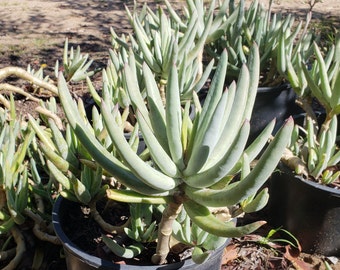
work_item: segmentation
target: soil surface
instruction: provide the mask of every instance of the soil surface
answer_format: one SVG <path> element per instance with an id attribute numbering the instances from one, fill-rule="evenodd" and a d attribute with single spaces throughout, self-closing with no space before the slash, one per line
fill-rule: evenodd
<path id="1" fill-rule="evenodd" d="M 125 5 L 131 9 L 133 8 L 133 0 L 87 0 L 79 1 L 67 0 L 63 1 L 53 0 L 0 0 L 0 68 L 10 65 L 25 67 L 29 64 L 34 67 L 38 67 L 42 64 L 47 64 L 47 68 L 53 68 L 56 60 L 62 58 L 62 51 L 65 39 L 68 38 L 70 46 L 80 46 L 83 53 L 89 53 L 91 57 L 95 61 L 94 65 L 101 66 L 106 64 L 110 42 L 110 30 L 111 26 L 118 34 L 130 32 L 129 23 L 126 16 Z M 323 3 L 315 4 L 313 16 L 324 22 L 331 21 L 339 26 L 340 0 L 323 0 Z M 273 7 L 273 12 L 291 12 L 304 17 L 309 7 L 306 0 L 274 0 Z M 162 1 L 136 1 L 141 5 L 145 2 L 154 7 L 159 6 Z M 180 6 L 185 0 L 180 1 L 169 1 Z M 259 0 L 263 5 L 268 6 L 268 0 Z M 252 1 L 246 0 L 247 4 Z"/>
<path id="2" fill-rule="evenodd" d="M 80 1 L 68 0 L 63 1 L 55 0 L 0 0 L 0 68 L 8 66 L 17 66 L 25 68 L 29 65 L 37 71 L 43 64 L 47 73 L 52 73 L 56 60 L 61 61 L 64 43 L 67 37 L 69 41 L 69 45 L 75 48 L 79 45 L 82 53 L 88 53 L 94 61 L 92 68 L 98 68 L 105 67 L 108 59 L 108 50 L 111 45 L 110 30 L 111 26 L 118 34 L 128 33 L 130 29 L 125 10 L 125 5 L 132 9 L 134 4 L 132 0 L 84 0 Z M 234 239 L 227 249 L 223 261 L 222 269 L 325 269 L 323 261 L 330 260 L 319 256 L 300 253 L 296 256 L 285 246 L 277 246 L 273 247 L 259 244 L 258 238 L 266 235 L 263 231 L 257 235 L 239 239 Z M 313 10 L 313 22 L 316 28 L 331 24 L 333 28 L 339 31 L 340 21 L 340 0 L 324 0 L 323 3 L 316 4 Z M 273 7 L 273 12 L 291 12 L 300 18 L 304 18 L 310 6 L 302 0 L 284 0 L 278 1 L 274 0 Z M 23 113 L 32 112 L 36 104 L 21 99 L 17 104 L 17 109 Z M 336 262 L 336 258 L 330 258 L 334 269 L 340 269 L 340 264 Z M 162 1 L 146 1 L 153 7 L 160 5 Z M 56 267 L 64 264 L 55 262 L 55 268 L 51 267 L 52 261 L 48 269 L 63 269 Z M 185 1 L 169 1 L 179 6 Z M 76 89 L 86 90 L 84 85 L 78 85 Z M 265 5 L 268 5 L 269 0 L 258 0 Z M 27 265 L 20 269 L 30 269 Z M 57 260 L 54 253 L 53 261 Z M 143 1 L 137 1 L 141 6 Z M 252 1 L 246 0 L 248 4 Z"/>

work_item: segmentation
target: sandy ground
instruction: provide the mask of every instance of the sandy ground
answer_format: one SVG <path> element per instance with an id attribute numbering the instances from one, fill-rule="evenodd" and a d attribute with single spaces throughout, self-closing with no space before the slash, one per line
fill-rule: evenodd
<path id="1" fill-rule="evenodd" d="M 80 45 L 83 52 L 89 52 L 92 58 L 105 62 L 107 51 L 110 46 L 110 27 L 114 28 L 117 33 L 127 32 L 129 27 L 124 6 L 133 7 L 133 1 L 129 0 L 84 0 L 80 1 L 70 0 L 0 0 L 0 67 L 11 65 L 24 66 L 44 63 L 54 65 L 55 60 L 61 58 L 64 41 L 67 37 L 71 45 L 75 46 Z M 314 16 L 324 21 L 332 20 L 340 24 L 340 0 L 324 0 L 323 4 L 319 2 L 314 8 Z M 294 12 L 304 17 L 309 6 L 302 0 L 274 0 L 273 10 Z M 158 6 L 162 1 L 147 1 L 149 5 Z M 269 0 L 259 0 L 264 5 L 268 5 Z M 185 1 L 170 1 L 175 4 L 181 4 Z M 136 1 L 141 5 L 145 1 Z M 252 1 L 246 0 L 247 4 Z"/>

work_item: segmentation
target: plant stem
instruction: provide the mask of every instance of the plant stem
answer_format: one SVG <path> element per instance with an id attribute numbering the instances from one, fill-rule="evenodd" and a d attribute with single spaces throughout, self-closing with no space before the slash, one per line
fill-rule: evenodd
<path id="1" fill-rule="evenodd" d="M 92 218 L 96 221 L 103 230 L 107 232 L 116 234 L 123 233 L 124 231 L 124 227 L 125 227 L 129 224 L 130 220 L 129 218 L 127 221 L 127 222 L 120 226 L 114 226 L 103 219 L 99 213 L 96 208 L 96 202 L 91 202 L 89 205 L 91 213 Z"/>
<path id="2" fill-rule="evenodd" d="M 309 4 L 309 8 L 308 12 L 306 16 L 306 21 L 305 26 L 303 31 L 301 41 L 306 34 L 307 34 L 308 27 L 311 21 L 313 13 L 313 9 L 316 4 L 322 1 L 318 0 L 311 0 L 307 3 Z"/>
<path id="3" fill-rule="evenodd" d="M 5 190 L 1 187 L 0 188 L 0 210 L 1 210 L 5 207 L 7 203 L 6 194 Z"/>
<path id="4" fill-rule="evenodd" d="M 10 102 L 2 95 L 0 93 L 0 101 L 9 111 L 11 107 L 10 105 Z"/>
<path id="5" fill-rule="evenodd" d="M 36 102 L 39 102 L 40 100 L 41 99 L 37 98 L 26 92 L 21 88 L 5 83 L 1 83 L 3 84 L 0 84 L 0 89 L 1 91 L 5 91 L 14 92 L 24 96 L 26 96 L 26 98 L 30 99 Z"/>
<path id="6" fill-rule="evenodd" d="M 292 170 L 296 173 L 300 175 L 305 175 L 303 176 L 307 177 L 309 176 L 308 171 L 308 169 L 302 160 L 298 157 L 293 154 L 292 151 L 287 148 L 286 148 L 283 153 L 281 159 L 282 162 Z"/>
<path id="7" fill-rule="evenodd" d="M 166 104 L 166 98 L 165 87 L 167 83 L 167 80 L 165 79 L 161 79 L 160 81 L 159 90 L 162 102 L 163 102 L 164 108 Z"/>
<path id="8" fill-rule="evenodd" d="M 326 118 L 322 124 L 319 132 L 319 136 L 317 137 L 321 137 L 320 136 L 323 132 L 327 132 L 330 126 L 331 121 L 333 117 L 333 114 L 328 112 L 326 112 Z"/>
<path id="9" fill-rule="evenodd" d="M 40 112 L 38 113 L 43 114 L 49 118 L 53 119 L 55 123 L 60 130 L 64 130 L 64 127 L 61 118 L 59 116 L 45 108 L 41 107 L 43 106 L 39 106 L 35 108 L 35 111 Z"/>
<path id="10" fill-rule="evenodd" d="M 16 250 L 16 248 L 11 248 L 11 249 L 3 251 L 0 251 L 0 261 L 4 261 L 11 258 L 15 256 Z"/>
<path id="11" fill-rule="evenodd" d="M 152 257 L 152 262 L 155 264 L 165 264 L 166 262 L 166 258 L 168 254 L 170 249 L 169 245 L 170 239 L 172 232 L 172 226 L 175 219 L 176 219 L 182 208 L 182 203 L 172 202 L 167 205 L 167 206 L 163 213 L 161 221 L 159 225 L 158 232 L 158 239 L 156 251 L 154 255 Z"/>
<path id="12" fill-rule="evenodd" d="M 58 95 L 58 88 L 54 85 L 50 83 L 44 81 L 35 77 L 25 70 L 21 68 L 15 67 L 7 67 L 0 69 L 0 81 L 4 80 L 4 79 L 13 75 L 14 75 L 22 79 L 29 81 L 34 84 L 41 87 L 46 89 L 54 94 Z"/>
<path id="13" fill-rule="evenodd" d="M 271 15 L 272 7 L 273 0 L 269 0 L 268 13 L 268 27 L 269 27 L 271 19 Z"/>
<path id="14" fill-rule="evenodd" d="M 36 237 L 41 240 L 49 242 L 56 245 L 61 245 L 60 239 L 56 236 L 55 235 L 51 235 L 48 233 L 47 232 L 48 229 L 45 222 L 40 215 L 34 213 L 30 210 L 29 209 L 25 209 L 24 212 L 27 216 L 31 218 L 34 222 L 33 232 Z"/>
<path id="15" fill-rule="evenodd" d="M 17 267 L 21 261 L 23 257 L 26 250 L 26 248 L 24 238 L 22 234 L 19 229 L 15 226 L 14 225 L 11 229 L 11 234 L 12 234 L 17 246 L 16 247 L 16 253 L 15 257 L 11 260 L 9 264 L 3 268 L 1 269 L 4 270 L 10 270 L 17 269 Z"/>

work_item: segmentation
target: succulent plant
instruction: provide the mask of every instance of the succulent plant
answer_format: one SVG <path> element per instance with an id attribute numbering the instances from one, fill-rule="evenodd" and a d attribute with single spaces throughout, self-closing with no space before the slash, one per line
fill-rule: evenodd
<path id="1" fill-rule="evenodd" d="M 0 108 L 0 195 L 1 199 L 0 208 L 0 232 L 1 238 L 8 238 L 2 249 L 1 260 L 8 260 L 9 264 L 2 269 L 16 269 L 26 250 L 26 245 L 20 227 L 24 223 L 31 220 L 32 232 L 38 239 L 60 245 L 60 241 L 54 234 L 51 222 L 51 218 L 46 212 L 51 209 L 54 200 L 53 195 L 56 191 L 53 179 L 43 179 L 42 172 L 46 161 L 36 143 L 36 135 L 39 134 L 42 141 L 50 146 L 54 144 L 43 128 L 30 116 L 30 126 L 24 119 L 25 115 L 16 115 L 15 103 L 12 94 L 10 100 L 0 93 L 0 101 L 6 109 Z M 29 65 L 26 71 L 22 68 L 10 66 L 0 69 L 0 80 L 2 81 L 10 76 L 15 76 L 30 83 L 32 94 L 25 89 L 8 83 L 0 83 L 0 89 L 23 95 L 37 103 L 36 111 L 40 112 L 46 119 L 50 119 L 50 126 L 53 131 L 55 139 L 60 140 L 62 126 L 62 122 L 56 115 L 56 104 L 54 99 L 45 109 L 43 101 L 33 95 L 42 89 L 47 90 L 50 96 L 58 95 L 58 90 L 54 83 L 48 76 L 44 76 L 43 65 L 38 71 L 34 71 Z M 82 76 L 90 76 L 92 72 L 87 72 L 90 63 L 86 64 L 88 56 L 83 57 L 80 53 L 80 49 L 74 54 L 71 48 L 70 58 L 65 58 L 67 70 L 64 74 L 74 81 Z M 40 259 L 34 261 L 32 267 L 38 269 L 42 262 L 43 252 L 37 248 L 35 256 Z M 16 243 L 16 248 L 7 250 L 12 237 Z M 67 159 L 72 160 L 70 155 L 72 149 L 58 149 L 67 153 Z M 66 41 L 64 51 L 67 57 L 68 50 Z M 72 162 L 79 162 L 75 157 Z M 63 148 L 65 145 L 58 144 Z"/>
<path id="2" fill-rule="evenodd" d="M 181 61 L 177 60 L 176 65 L 181 71 L 179 74 L 181 89 L 181 100 L 189 99 L 192 94 L 192 90 L 197 92 L 202 88 L 202 84 L 206 81 L 213 66 L 210 62 L 203 75 L 202 64 L 203 49 L 209 35 L 213 24 L 213 13 L 215 2 L 214 0 L 203 18 L 200 17 L 204 7 L 203 1 L 197 1 L 194 3 L 188 0 L 188 5 L 190 5 L 190 11 L 185 21 L 181 20 L 168 2 L 166 11 L 160 8 L 155 12 L 146 5 L 139 13 L 135 12 L 132 14 L 127 8 L 127 12 L 133 31 L 128 38 L 124 36 L 119 37 L 111 28 L 112 36 L 112 41 L 114 49 L 110 53 L 111 59 L 116 71 L 115 73 L 119 73 L 129 54 L 129 49 L 134 52 L 133 56 L 138 65 L 142 66 L 145 61 L 155 75 L 156 82 L 159 86 L 159 89 L 163 102 L 165 101 L 165 88 L 171 66 L 174 60 L 172 55 L 176 55 Z M 167 11 L 170 11 L 170 16 L 165 15 Z"/>
<path id="3" fill-rule="evenodd" d="M 42 185 L 41 179 L 39 175 L 36 162 L 30 154 L 32 145 L 34 140 L 35 132 L 30 128 L 26 122 L 16 118 L 14 101 L 11 97 L 11 112 L 1 109 L 0 114 L 0 196 L 0 235 L 2 239 L 6 239 L 2 248 L 2 260 L 8 260 L 8 264 L 2 269 L 16 269 L 23 258 L 26 250 L 26 245 L 22 230 L 23 223 L 27 223 L 25 230 L 29 229 L 28 219 L 33 221 L 32 231 L 38 239 L 51 242 L 55 244 L 60 244 L 59 239 L 53 235 L 53 231 L 49 224 L 48 218 L 44 218 L 45 212 L 45 206 L 42 197 L 46 195 L 47 199 L 51 199 L 50 195 Z M 15 248 L 9 249 L 12 237 L 16 245 Z M 34 262 L 33 267 L 39 268 L 39 262 Z"/>
<path id="4" fill-rule="evenodd" d="M 79 45 L 75 51 L 72 46 L 69 50 L 68 45 L 68 39 L 66 39 L 64 44 L 63 61 L 62 60 L 63 65 L 61 69 L 67 81 L 72 81 L 77 82 L 86 79 L 86 77 L 90 77 L 95 74 L 96 70 L 92 71 L 88 71 L 88 70 L 94 60 L 88 60 L 89 54 L 83 55 L 81 53 Z M 56 78 L 58 76 L 59 70 L 59 61 L 56 61 L 55 67 L 54 69 Z"/>
<path id="5" fill-rule="evenodd" d="M 338 179 L 339 173 L 335 166 L 339 163 L 340 152 L 337 145 L 338 137 L 338 121 L 337 117 L 340 113 L 340 98 L 339 94 L 340 82 L 340 39 L 338 35 L 336 42 L 326 52 L 322 52 L 317 44 L 313 43 L 313 54 L 307 62 L 300 62 L 297 68 L 290 68 L 290 80 L 294 88 L 298 92 L 300 105 L 306 110 L 305 125 L 301 127 L 296 126 L 291 139 L 290 148 L 283 157 L 283 161 L 298 174 L 314 178 L 315 180 L 324 184 L 329 184 Z M 315 113 L 315 109 L 311 102 L 312 97 L 323 107 L 324 111 L 320 122 Z"/>
<path id="6" fill-rule="evenodd" d="M 36 72 L 29 64 L 26 70 L 19 67 L 10 66 L 0 69 L 0 82 L 11 76 L 14 76 L 23 80 L 26 82 L 30 83 L 30 87 L 33 94 L 32 94 L 26 89 L 4 82 L 0 84 L 0 89 L 5 90 L 11 93 L 12 92 L 25 96 L 29 99 L 34 101 L 39 104 L 41 100 L 33 95 L 37 93 L 35 92 L 46 91 L 50 95 L 57 95 L 58 91 L 54 81 L 49 76 L 45 76 L 44 71 L 45 63 Z M 70 50 L 68 48 L 68 40 L 66 40 L 64 45 L 63 66 L 61 69 L 68 82 L 77 82 L 93 75 L 99 70 L 87 71 L 92 63 L 92 59 L 88 61 L 89 55 L 82 55 L 79 46 L 75 52 L 72 46 Z M 10 103 L 7 98 L 0 94 L 0 102 L 10 111 Z M 55 65 L 55 70 L 54 70 L 56 77 L 58 77 L 59 67 L 59 61 L 57 61 Z"/>
<path id="7" fill-rule="evenodd" d="M 202 65 L 202 57 L 204 45 L 213 25 L 213 9 L 215 2 L 211 3 L 209 10 L 204 17 L 204 21 L 197 22 L 201 20 L 200 15 L 203 11 L 204 4 L 200 1 L 194 2 L 188 1 L 191 7 L 190 12 L 186 21 L 180 21 L 179 17 L 174 15 L 176 12 L 172 9 L 171 5 L 167 2 L 171 15 L 167 16 L 165 11 L 160 8 L 155 12 L 146 5 L 139 13 L 135 12 L 133 14 L 127 9 L 127 13 L 130 20 L 130 24 L 134 31 L 128 36 L 118 36 L 113 29 L 111 29 L 112 39 L 112 48 L 109 52 L 110 56 L 109 64 L 103 72 L 103 80 L 102 97 L 112 99 L 115 103 L 119 103 L 121 110 L 125 110 L 123 117 L 125 124 L 126 131 L 132 131 L 134 123 L 136 122 L 135 117 L 128 109 L 131 104 L 131 100 L 124 90 L 125 86 L 121 76 L 126 62 L 131 58 L 137 63 L 137 71 L 143 64 L 143 62 L 147 63 L 153 73 L 161 95 L 163 103 L 165 103 L 165 90 L 171 65 L 174 60 L 173 54 L 178 59 L 176 65 L 181 71 L 179 74 L 180 94 L 182 103 L 191 98 L 193 91 L 198 92 L 202 89 L 203 85 L 207 80 L 210 73 L 213 68 L 213 60 L 208 64 L 203 74 Z M 91 93 L 97 106 L 100 106 L 100 96 L 95 89 L 88 78 L 87 82 Z M 137 74 L 140 85 L 144 83 L 141 74 Z M 221 24 L 223 19 L 218 17 Z"/>
<path id="8" fill-rule="evenodd" d="M 89 159 L 82 162 L 97 169 L 102 168 L 104 174 L 111 175 L 123 186 L 119 189 L 107 189 L 107 195 L 109 199 L 133 204 L 138 203 L 163 206 L 161 219 L 157 227 L 158 235 L 156 251 L 152 260 L 154 264 L 163 264 L 169 251 L 169 243 L 174 227 L 178 238 L 196 247 L 193 258 L 198 262 L 205 260 L 209 253 L 208 249 L 217 246 L 204 244 L 206 238 L 216 239 L 237 236 L 248 233 L 256 229 L 265 222 L 260 221 L 237 228 L 231 218 L 245 211 L 249 212 L 257 210 L 264 206 L 268 198 L 266 189 L 256 195 L 258 190 L 274 170 L 288 142 L 293 125 L 290 119 L 272 141 L 254 167 L 249 166 L 266 144 L 274 126 L 273 121 L 249 147 L 245 149 L 249 131 L 249 119 L 256 94 L 259 75 L 259 57 L 257 45 L 252 47 L 247 66 L 243 64 L 238 82 L 230 85 L 228 89 L 224 89 L 228 60 L 226 51 L 222 53 L 203 108 L 196 98 L 190 99 L 183 106 L 180 97 L 181 90 L 180 75 L 181 69 L 177 69 L 176 63 L 180 61 L 175 53 L 167 77 L 165 105 L 162 101 L 156 75 L 145 61 L 141 66 L 135 59 L 131 51 L 127 62 L 123 65 L 122 76 L 124 89 L 131 102 L 131 106 L 137 120 L 136 128 L 140 131 L 147 146 L 148 156 L 138 155 L 125 138 L 121 124 L 122 117 L 117 104 L 106 98 L 101 100 L 99 117 L 92 127 L 82 112 L 81 100 L 77 107 L 71 96 L 64 78 L 60 75 L 58 85 L 60 99 L 68 121 L 75 135 L 89 154 Z M 215 216 L 213 208 L 223 210 L 236 205 L 237 210 L 221 220 Z M 196 112 L 193 119 L 188 116 L 191 103 L 195 103 Z M 188 231 L 189 226 L 194 226 L 196 233 L 191 236 L 181 231 Z M 200 234 L 199 244 L 190 241 L 191 237 L 197 238 Z M 174 223 L 179 214 L 188 218 L 180 219 Z M 153 231 L 151 223 L 151 229 L 145 228 L 144 233 Z M 109 145 L 105 144 L 106 138 L 113 143 Z M 100 126 L 101 132 L 94 127 Z"/>
<path id="9" fill-rule="evenodd" d="M 340 160 L 340 152 L 337 143 L 337 117 L 333 116 L 330 122 L 327 130 L 323 129 L 318 130 L 319 127 L 315 125 L 311 118 L 307 118 L 307 127 L 306 129 L 295 127 L 294 135 L 292 138 L 290 150 L 286 152 L 282 159 L 287 165 L 293 169 L 295 173 L 325 185 L 329 185 L 338 180 L 340 173 L 337 166 Z"/>
<path id="10" fill-rule="evenodd" d="M 238 76 L 242 64 L 246 62 L 249 51 L 249 47 L 255 42 L 258 44 L 261 58 L 260 63 L 260 86 L 276 86 L 282 84 L 285 80 L 284 72 L 288 61 L 293 65 L 298 61 L 297 56 L 300 50 L 302 56 L 310 52 L 310 44 L 313 37 L 310 33 L 303 34 L 302 27 L 302 20 L 297 24 L 293 15 L 289 14 L 285 16 L 279 13 L 271 14 L 271 8 L 266 9 L 257 1 L 252 1 L 249 8 L 245 8 L 245 1 L 240 1 L 237 6 L 233 6 L 232 10 L 237 10 L 237 16 L 235 20 L 231 21 L 224 33 L 221 37 L 210 43 L 208 43 L 205 49 L 212 57 L 218 57 L 223 49 L 227 49 L 229 56 L 229 77 L 233 79 Z"/>
<path id="11" fill-rule="evenodd" d="M 322 51 L 318 44 L 314 42 L 312 47 L 313 53 L 309 58 L 302 60 L 303 58 L 299 57 L 300 61 L 294 69 L 292 66 L 287 70 L 288 77 L 291 84 L 303 103 L 301 105 L 305 110 L 309 116 L 314 118 L 310 102 L 310 98 L 316 98 L 318 101 L 326 111 L 327 123 L 334 115 L 338 115 L 340 111 L 339 107 L 340 101 L 338 88 L 340 83 L 339 73 L 340 59 L 340 38 L 338 35 L 335 41 L 331 46 L 329 46 L 327 52 Z"/>
<path id="12" fill-rule="evenodd" d="M 8 264 L 4 269 L 12 269 L 17 267 L 23 256 L 26 248 L 22 233 L 18 226 L 24 223 L 26 219 L 24 211 L 28 203 L 28 173 L 27 164 L 25 164 L 26 151 L 33 137 L 29 131 L 25 136 L 18 120 L 7 121 L 10 116 L 8 112 L 1 110 L 0 157 L 0 196 L 1 200 L 0 207 L 0 235 L 7 238 L 7 244 L 12 236 L 17 246 L 14 252 L 15 256 L 13 256 Z M 11 257 L 11 251 L 6 243 L 3 248 L 4 252 L 4 257 Z M 11 117 L 15 116 L 15 111 L 12 110 Z M 26 139 L 25 144 L 23 139 Z"/>

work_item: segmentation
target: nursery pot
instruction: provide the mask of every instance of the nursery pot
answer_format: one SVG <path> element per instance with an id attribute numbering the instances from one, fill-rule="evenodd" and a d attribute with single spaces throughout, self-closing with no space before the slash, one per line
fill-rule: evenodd
<path id="1" fill-rule="evenodd" d="M 304 252 L 321 254 L 327 256 L 340 256 L 340 190 L 325 186 L 303 178 L 294 174 L 284 166 L 280 166 L 280 171 L 273 174 L 269 182 L 269 186 L 270 198 L 265 211 L 270 223 L 277 227 L 282 226 L 293 234 L 299 241 Z"/>
<path id="2" fill-rule="evenodd" d="M 104 269 L 136 270 L 159 270 L 157 269 L 168 270 L 180 269 L 189 270 L 219 270 L 221 266 L 222 255 L 224 251 L 225 245 L 212 252 L 208 260 L 202 264 L 195 264 L 191 259 L 187 259 L 181 262 L 163 265 L 151 265 L 147 266 L 133 265 L 127 265 L 119 264 L 90 255 L 85 252 L 71 241 L 69 237 L 64 230 L 65 226 L 73 226 L 67 218 L 66 212 L 73 207 L 79 207 L 79 204 L 76 203 L 59 196 L 54 205 L 52 216 L 52 219 L 55 232 L 62 242 L 65 254 L 67 267 L 68 270 L 81 270 Z"/>
<path id="3" fill-rule="evenodd" d="M 249 139 L 250 144 L 272 120 L 276 117 L 276 124 L 274 130 L 274 134 L 281 127 L 284 122 L 289 116 L 294 115 L 302 111 L 295 103 L 296 95 L 294 91 L 289 84 L 283 84 L 278 86 L 272 87 L 260 87 L 258 88 L 256 97 L 250 122 L 251 128 Z"/>

